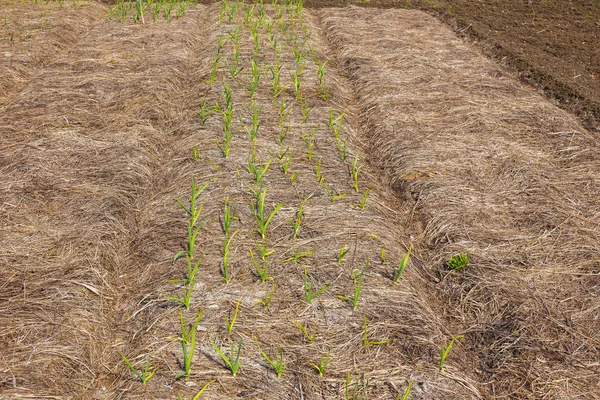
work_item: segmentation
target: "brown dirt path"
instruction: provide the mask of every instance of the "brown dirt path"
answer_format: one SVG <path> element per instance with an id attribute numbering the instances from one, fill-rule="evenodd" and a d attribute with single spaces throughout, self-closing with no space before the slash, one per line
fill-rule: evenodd
<path id="1" fill-rule="evenodd" d="M 445 315 L 464 326 L 473 368 L 480 376 L 481 388 L 493 396 L 508 396 L 512 398 L 598 398 L 600 382 L 594 372 L 599 352 L 598 331 L 600 252 L 598 246 L 598 179 L 600 169 L 599 142 L 570 116 L 510 77 L 430 16 L 415 11 L 354 9 L 323 10 L 319 13 L 338 61 L 354 86 L 361 108 L 360 119 L 372 159 L 385 173 L 400 198 L 412 203 L 415 211 L 411 232 L 418 234 L 422 244 L 421 252 L 430 281 L 436 284 Z M 452 274 L 443 268 L 444 261 L 461 250 L 472 254 L 472 266 L 463 274 Z"/>

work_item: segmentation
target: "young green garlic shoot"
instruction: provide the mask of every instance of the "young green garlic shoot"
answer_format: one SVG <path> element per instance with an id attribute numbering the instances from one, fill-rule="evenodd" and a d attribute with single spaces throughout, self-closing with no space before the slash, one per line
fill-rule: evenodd
<path id="1" fill-rule="evenodd" d="M 138 371 L 131 363 L 124 354 L 121 354 L 123 360 L 128 367 L 144 385 L 145 385 L 148 380 L 154 375 L 156 371 L 156 366 L 151 371 L 150 362 L 149 358 L 146 363 L 144 368 Z"/>
<path id="2" fill-rule="evenodd" d="M 312 334 L 310 334 L 303 324 L 299 321 L 296 321 L 296 324 L 310 343 L 314 343 L 316 334 L 316 329 L 313 329 L 313 330 Z"/>
<path id="3" fill-rule="evenodd" d="M 393 280 L 394 283 L 397 283 L 401 277 L 409 260 L 411 252 L 411 251 L 410 247 L 408 251 L 406 254 L 402 259 L 399 264 L 397 269 L 394 275 Z"/>
<path id="4" fill-rule="evenodd" d="M 317 364 L 311 361 L 308 362 L 316 369 L 319 374 L 319 376 L 323 377 L 327 366 L 329 363 L 331 359 L 331 352 L 329 347 L 328 351 L 326 356 L 319 359 L 319 363 Z"/>
<path id="5" fill-rule="evenodd" d="M 238 372 L 241 365 L 240 357 L 243 341 L 241 338 L 238 344 L 237 351 L 235 349 L 235 344 L 232 342 L 230 354 L 228 357 L 219 346 L 213 342 L 209 336 L 209 342 L 225 363 L 228 368 L 231 372 L 234 377 L 236 376 Z"/>
<path id="6" fill-rule="evenodd" d="M 201 390 L 196 393 L 192 398 L 191 400 L 198 400 L 200 397 L 209 386 L 211 384 L 215 382 L 215 380 L 211 380 L 204 385 Z M 181 394 L 178 391 L 177 396 L 178 394 L 178 400 L 184 400 Z"/>

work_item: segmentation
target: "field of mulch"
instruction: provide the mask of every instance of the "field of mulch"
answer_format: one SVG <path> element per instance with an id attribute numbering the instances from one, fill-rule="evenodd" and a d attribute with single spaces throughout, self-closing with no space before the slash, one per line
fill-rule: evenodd
<path id="1" fill-rule="evenodd" d="M 485 29 L 483 11 L 493 3 L 410 3 L 456 22 L 453 29 L 423 11 L 399 8 L 410 4 L 372 0 L 366 7 L 334 7 L 340 2 L 255 8 L 233 1 L 188 6 L 178 18 L 133 23 L 130 11 L 123 20 L 105 18 L 111 8 L 99 2 L 47 3 L 1 2 L 4 21 L 0 52 L 0 209 L 0 400 L 25 398 L 162 399 L 191 398 L 212 381 L 200 398 L 295 399 L 475 399 L 599 399 L 600 315 L 600 207 L 600 141 L 592 130 L 595 114 L 586 113 L 593 90 L 572 103 L 578 118 L 508 72 L 517 44 L 503 66 L 483 54 L 496 48 L 490 34 L 476 46 L 455 34 Z M 144 385 L 122 361 L 125 355 L 139 371 L 148 360 L 156 374 Z M 447 261 L 460 254 L 471 255 L 463 270 L 451 270 Z M 240 370 L 234 374 L 217 347 L 233 360 L 239 347 Z M 279 377 L 269 361 L 280 359 L 285 368 Z M 579 63 L 576 81 L 594 69 Z M 395 275 L 408 250 L 411 256 L 402 275 Z M 259 208 L 272 217 L 262 231 Z M 554 65 L 530 54 L 527 62 Z M 522 10 L 503 1 L 502 10 Z M 454 345 L 444 360 L 442 353 L 453 339 Z M 195 280 L 188 268 L 199 263 Z M 539 25 L 540 36 L 552 32 Z"/>

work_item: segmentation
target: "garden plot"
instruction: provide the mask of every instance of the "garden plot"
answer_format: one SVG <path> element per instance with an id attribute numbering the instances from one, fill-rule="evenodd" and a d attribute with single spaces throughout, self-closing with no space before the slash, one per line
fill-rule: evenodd
<path id="1" fill-rule="evenodd" d="M 395 10 L 336 10 L 318 12 L 336 59 L 357 92 L 361 125 L 372 162 L 384 171 L 391 187 L 416 210 L 410 231 L 419 234 L 418 246 L 431 280 L 436 283 L 444 315 L 464 326 L 466 343 L 478 355 L 471 360 L 490 395 L 523 398 L 597 398 L 600 386 L 596 372 L 599 351 L 598 330 L 599 247 L 598 242 L 598 172 L 600 168 L 597 139 L 580 127 L 573 118 L 498 69 L 433 19 L 419 12 Z M 442 268 L 449 255 L 465 251 L 473 255 L 470 266 L 463 274 L 449 274 Z"/>
<path id="2" fill-rule="evenodd" d="M 105 21 L 94 26 L 83 40 L 45 67 L 17 94 L 2 117 L 2 175 L 12 177 L 3 183 L 2 264 L 3 299 L 2 322 L 2 393 L 12 398 L 29 397 L 162 398 L 191 397 L 213 379 L 202 397 L 295 398 L 382 398 L 412 396 L 455 398 L 479 397 L 470 379 L 458 365 L 463 348 L 458 342 L 441 363 L 442 348 L 456 335 L 430 308 L 422 280 L 407 257 L 411 243 L 394 221 L 398 213 L 388 206 L 389 194 L 366 164 L 354 126 L 344 114 L 349 107 L 339 76 L 325 64 L 326 50 L 310 39 L 314 28 L 297 5 L 263 8 L 232 3 L 189 8 L 181 19 L 145 25 Z M 147 383 L 143 385 L 127 366 L 125 359 Z"/>
<path id="3" fill-rule="evenodd" d="M 415 12 L 348 9 L 305 10 L 299 2 L 284 1 L 275 6 L 228 1 L 207 6 L 162 1 L 131 4 L 119 1 L 113 9 L 93 3 L 78 8 L 95 21 L 86 34 L 12 88 L 0 119 L 0 172 L 7 177 L 0 186 L 0 398 L 195 399 L 475 399 L 495 396 L 595 398 L 592 358 L 598 354 L 594 328 L 593 278 L 597 268 L 593 191 L 598 163 L 589 150 L 598 144 L 562 112 L 507 77 L 428 16 Z M 451 255 L 471 253 L 470 263 L 461 273 L 443 267 Z"/>

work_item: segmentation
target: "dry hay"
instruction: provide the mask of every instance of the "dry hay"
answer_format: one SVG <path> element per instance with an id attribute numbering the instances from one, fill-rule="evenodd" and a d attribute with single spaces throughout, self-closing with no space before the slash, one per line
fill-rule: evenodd
<path id="1" fill-rule="evenodd" d="M 2 42 L 0 49 L 0 109 L 11 101 L 11 95 L 25 86 L 29 79 L 50 63 L 62 52 L 75 45 L 89 30 L 94 23 L 106 17 L 106 8 L 94 2 L 75 9 L 68 5 L 61 7 L 55 1 L 23 5 L 21 1 L 0 0 L 0 18 L 2 22 L 0 26 L 0 35 Z"/>
<path id="2" fill-rule="evenodd" d="M 521 85 L 431 17 L 416 11 L 392 10 L 338 9 L 319 12 L 332 49 L 336 51 L 336 60 L 354 86 L 360 109 L 360 119 L 373 165 L 382 169 L 395 193 L 413 205 L 415 211 L 411 227 L 423 247 L 419 249 L 430 282 L 435 283 L 443 314 L 464 328 L 473 370 L 479 374 L 480 388 L 493 397 L 599 399 L 600 381 L 598 374 L 600 311 L 599 202 L 600 142 L 577 124 L 574 118 L 555 107 L 530 88 Z M 442 267 L 449 256 L 465 250 L 473 255 L 471 264 L 464 274 L 450 273 Z"/>
<path id="3" fill-rule="evenodd" d="M 295 105 L 288 143 L 296 154 L 291 168 L 300 174 L 294 187 L 274 163 L 267 176 L 268 208 L 285 201 L 269 232 L 274 250 L 270 272 L 277 283 L 276 295 L 268 311 L 255 304 L 271 286 L 256 281 L 248 255 L 254 224 L 250 210 L 249 172 L 244 170 L 252 145 L 241 133 L 233 139 L 231 156 L 225 161 L 214 144 L 222 135 L 222 124 L 214 117 L 203 127 L 196 113 L 202 98 L 214 103 L 222 94 L 217 85 L 210 89 L 202 82 L 208 77 L 207 63 L 216 49 L 217 15 L 220 5 L 192 7 L 181 20 L 143 25 L 120 24 L 104 20 L 93 25 L 85 37 L 37 73 L 11 99 L 0 118 L 0 173 L 7 178 L 0 185 L 0 398 L 174 398 L 177 390 L 189 397 L 208 380 L 218 380 L 202 398 L 304 399 L 340 399 L 347 371 L 371 378 L 370 399 L 386 399 L 405 389 L 407 380 L 414 379 L 413 398 L 481 398 L 465 363 L 467 349 L 458 342 L 444 374 L 436 371 L 440 348 L 454 333 L 430 303 L 431 286 L 411 264 L 398 287 L 388 277 L 412 241 L 397 223 L 408 214 L 367 166 L 361 172 L 361 188 L 373 187 L 365 212 L 355 207 L 361 196 L 352 192 L 347 164 L 341 163 L 330 133 L 325 130 L 330 105 L 317 99 L 315 80 L 305 80 L 305 93 L 315 105 L 309 124 L 321 123 L 316 156 L 323 160 L 323 173 L 332 186 L 348 195 L 332 204 L 314 176 L 314 165 L 303 157 L 299 107 Z M 190 380 L 175 380 L 181 361 L 180 344 L 168 338 L 178 335 L 179 308 L 163 296 L 180 294 L 177 285 L 168 281 L 181 275 L 182 264 L 171 265 L 173 254 L 185 244 L 186 219 L 175 200 L 188 198 L 191 176 L 201 183 L 213 180 L 202 197 L 204 227 L 201 234 L 202 270 L 188 319 L 201 307 L 205 308 Z M 226 196 L 237 211 L 239 233 L 232 256 L 233 281 L 225 286 L 219 274 L 222 240 L 219 217 Z M 265 82 L 256 97 L 266 107 L 256 154 L 261 161 L 277 151 L 276 111 L 271 106 L 270 86 Z M 244 339 L 241 373 L 235 379 L 228 373 L 207 340 L 207 335 L 222 344 Z M 308 193 L 306 216 L 296 249 L 317 251 L 299 262 L 282 263 L 293 253 L 288 220 Z M 362 268 L 371 259 L 357 313 L 334 296 L 352 291 L 351 269 Z M 277 342 L 284 346 L 287 369 L 283 380 L 278 380 L 259 354 L 255 336 L 265 350 L 275 350 Z M 156 376 L 143 387 L 121 362 L 121 351 L 138 365 L 148 357 L 159 367 Z M 309 306 L 302 303 L 302 272 L 305 266 L 320 285 L 331 282 L 332 287 Z M 336 87 L 345 81 L 331 70 L 332 103 L 339 112 L 355 107 L 350 91 Z M 241 296 L 241 313 L 232 337 L 227 336 L 223 320 Z M 390 338 L 389 345 L 362 347 L 362 315 L 368 317 L 371 339 Z M 333 358 L 323 379 L 307 363 L 322 356 L 330 346 Z M 350 148 L 366 159 L 352 118 L 345 128 Z M 309 345 L 295 325 L 298 320 L 317 331 L 316 345 Z M 236 82 L 236 110 L 245 113 L 248 99 Z M 345 241 L 353 249 L 341 266 L 336 261 L 337 251 Z M 315 36 L 314 41 L 319 58 L 326 59 L 330 50 Z M 249 64 L 251 41 L 244 36 L 242 59 Z M 319 32 L 318 19 L 305 15 L 310 32 Z M 390 262 L 384 264 L 376 259 L 383 244 Z M 200 148 L 200 160 L 192 161 L 190 147 Z M 291 53 L 282 57 L 287 69 L 294 61 Z M 315 67 L 310 65 L 304 75 L 315 77 Z M 291 101 L 292 91 L 281 96 Z M 272 53 L 263 62 L 272 62 Z"/>

